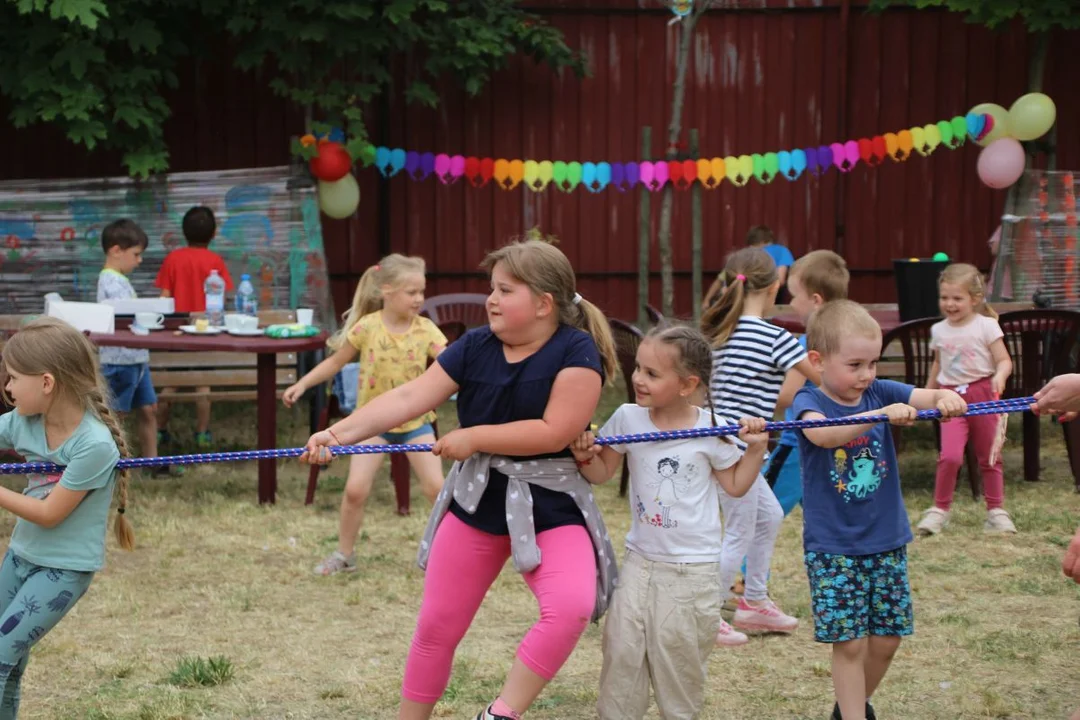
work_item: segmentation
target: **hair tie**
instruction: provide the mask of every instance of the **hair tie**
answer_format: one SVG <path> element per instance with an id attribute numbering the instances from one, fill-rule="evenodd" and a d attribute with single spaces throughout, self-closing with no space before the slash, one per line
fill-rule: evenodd
<path id="1" fill-rule="evenodd" d="M 740 273 L 736 275 L 736 280 L 745 282 L 746 278 L 745 275 Z"/>
<path id="2" fill-rule="evenodd" d="M 372 266 L 374 271 L 381 271 L 381 265 L 379 264 L 375 264 L 377 265 Z"/>
<path id="3" fill-rule="evenodd" d="M 125 508 L 121 507 L 118 507 L 117 512 L 122 515 L 125 513 Z"/>
<path id="4" fill-rule="evenodd" d="M 573 296 L 572 301 L 574 305 L 578 305 L 582 302 L 583 298 L 580 294 L 575 292 Z"/>

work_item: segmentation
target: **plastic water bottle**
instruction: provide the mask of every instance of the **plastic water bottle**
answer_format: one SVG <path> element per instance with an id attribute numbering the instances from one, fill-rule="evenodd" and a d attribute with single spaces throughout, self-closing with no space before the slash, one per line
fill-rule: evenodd
<path id="1" fill-rule="evenodd" d="M 250 274 L 243 274 L 235 296 L 236 312 L 246 315 L 257 316 L 257 297 L 253 286 L 250 280 Z"/>
<path id="2" fill-rule="evenodd" d="M 224 323 L 225 295 L 225 280 L 219 275 L 217 270 L 211 270 L 204 283 L 204 288 L 207 319 L 210 325 L 214 327 L 221 327 Z"/>

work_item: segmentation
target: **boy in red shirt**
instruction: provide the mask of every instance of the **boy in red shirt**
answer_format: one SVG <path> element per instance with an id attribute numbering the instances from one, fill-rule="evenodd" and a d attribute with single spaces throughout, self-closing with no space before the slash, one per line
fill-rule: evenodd
<path id="1" fill-rule="evenodd" d="M 187 211 L 182 222 L 182 229 L 188 246 L 173 251 L 167 255 L 156 278 L 155 286 L 161 289 L 163 298 L 174 298 L 175 312 L 184 313 L 205 312 L 204 282 L 212 270 L 217 270 L 219 275 L 224 279 L 227 291 L 233 290 L 233 284 L 224 260 L 219 255 L 208 248 L 216 232 L 216 222 L 212 209 L 198 205 Z M 196 387 L 195 392 L 199 397 L 196 401 L 196 443 L 201 447 L 210 447 L 212 440 L 209 430 L 210 414 L 209 387 Z M 167 426 L 170 408 L 166 402 L 159 401 L 158 408 L 159 443 L 163 444 L 169 441 Z"/>

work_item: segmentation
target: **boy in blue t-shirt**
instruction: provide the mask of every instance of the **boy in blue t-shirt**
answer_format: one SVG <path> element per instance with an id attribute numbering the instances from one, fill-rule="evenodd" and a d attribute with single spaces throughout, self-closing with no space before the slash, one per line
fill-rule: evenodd
<path id="1" fill-rule="evenodd" d="M 902 496 L 892 435 L 885 424 L 869 424 L 803 429 L 798 439 L 803 481 L 804 545 L 815 630 L 815 641 L 832 644 L 832 676 L 837 703 L 832 717 L 837 720 L 871 720 L 875 717 L 869 699 L 887 670 L 903 636 L 913 633 L 913 615 L 905 547 L 913 538 Z M 953 391 L 921 389 L 897 382 L 874 379 L 883 339 L 879 325 L 860 304 L 840 299 L 826 304 L 811 317 L 807 335 L 809 358 L 821 374 L 821 388 L 805 387 L 794 397 L 793 414 L 799 420 L 885 414 L 894 425 L 912 425 L 918 409 L 939 409 L 944 419 L 961 415 L 968 409 L 962 398 Z"/>

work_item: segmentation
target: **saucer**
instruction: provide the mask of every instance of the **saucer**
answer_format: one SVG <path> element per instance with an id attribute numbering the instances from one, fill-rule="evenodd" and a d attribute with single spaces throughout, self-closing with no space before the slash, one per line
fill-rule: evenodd
<path id="1" fill-rule="evenodd" d="M 181 325 L 178 329 L 186 334 L 205 335 L 214 335 L 222 333 L 224 328 L 216 327 L 209 327 L 205 330 L 201 331 L 198 330 L 195 325 Z"/>
<path id="2" fill-rule="evenodd" d="M 227 333 L 234 336 L 250 337 L 257 336 L 261 336 L 265 334 L 264 329 L 230 329 L 226 328 Z"/>

